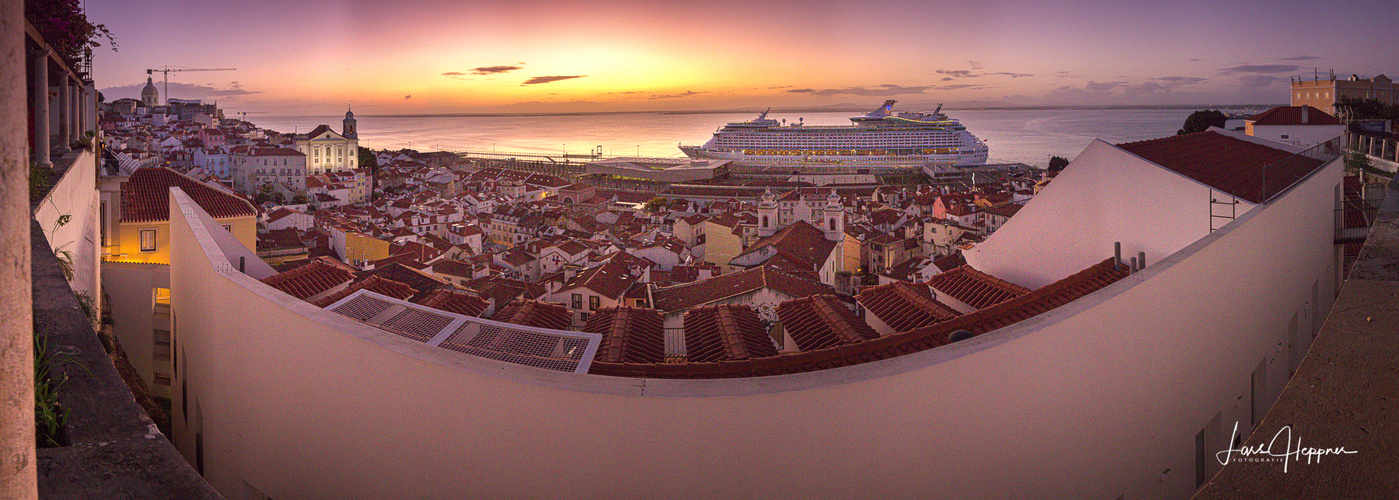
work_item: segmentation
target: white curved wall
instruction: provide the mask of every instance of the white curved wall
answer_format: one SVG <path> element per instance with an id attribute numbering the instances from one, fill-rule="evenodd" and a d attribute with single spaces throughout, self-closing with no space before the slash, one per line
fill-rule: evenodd
<path id="1" fill-rule="evenodd" d="M 881 362 L 799 375 L 733 380 L 641 380 L 544 372 L 424 347 L 302 303 L 228 269 L 211 238 L 173 207 L 172 300 L 176 320 L 175 444 L 194 463 L 194 432 L 203 432 L 205 477 L 231 499 L 257 491 L 275 498 L 548 498 L 566 496 L 590 498 L 1059 497 L 1184 497 L 1195 489 L 1195 436 L 1219 411 L 1226 425 L 1241 416 L 1247 426 L 1250 374 L 1262 359 L 1268 368 L 1268 393 L 1275 396 L 1286 380 L 1287 325 L 1295 311 L 1311 308 L 1313 282 L 1327 306 L 1332 295 L 1331 196 L 1341 177 L 1337 161 L 1287 194 L 1137 275 L 1047 314 L 969 341 Z M 179 385 L 187 380 L 190 401 L 182 401 Z"/>

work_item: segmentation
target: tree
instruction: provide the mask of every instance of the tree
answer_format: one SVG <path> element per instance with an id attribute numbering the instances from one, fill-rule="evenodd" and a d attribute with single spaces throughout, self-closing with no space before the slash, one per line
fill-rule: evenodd
<path id="1" fill-rule="evenodd" d="M 1062 170 L 1069 165 L 1070 161 L 1066 158 L 1059 156 L 1054 156 L 1049 160 L 1048 169 L 1049 172 L 1057 172 Z"/>
<path id="2" fill-rule="evenodd" d="M 24 8 L 25 14 L 45 41 L 53 49 L 70 64 L 79 60 L 88 49 L 101 46 L 99 40 L 105 39 L 115 52 L 117 48 L 114 35 L 102 24 L 92 24 L 87 18 L 80 0 L 26 0 Z"/>
<path id="3" fill-rule="evenodd" d="M 1346 170 L 1350 172 L 1357 172 L 1368 171 L 1372 169 L 1372 166 L 1368 156 L 1359 152 L 1354 152 L 1347 156 L 1345 163 Z"/>
<path id="4" fill-rule="evenodd" d="M 656 212 L 668 205 L 668 199 L 658 196 L 646 202 L 643 206 L 643 210 L 650 212 Z"/>
<path id="5" fill-rule="evenodd" d="M 1363 99 L 1346 96 L 1342 96 L 1337 101 L 1335 105 L 1337 116 L 1349 120 L 1385 119 L 1399 121 L 1399 105 L 1387 104 L 1373 98 Z"/>
<path id="6" fill-rule="evenodd" d="M 1228 118 L 1223 112 L 1216 110 L 1200 110 L 1192 113 L 1186 120 L 1182 128 L 1176 134 L 1181 135 L 1204 131 L 1211 127 L 1218 127 L 1223 128 Z"/>
<path id="7" fill-rule="evenodd" d="M 358 159 L 360 167 L 369 170 L 371 179 L 371 189 L 370 200 L 374 200 L 377 189 L 377 183 L 379 168 L 377 159 L 372 150 L 365 148 L 358 148 Z"/>

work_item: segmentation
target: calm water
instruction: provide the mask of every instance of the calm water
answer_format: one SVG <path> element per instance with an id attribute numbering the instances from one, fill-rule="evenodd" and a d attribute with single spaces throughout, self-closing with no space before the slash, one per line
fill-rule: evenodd
<path id="1" fill-rule="evenodd" d="M 604 155 L 683 157 L 676 144 L 703 144 L 723 123 L 752 119 L 755 113 L 715 113 L 691 114 L 628 113 L 614 114 L 546 116 L 478 116 L 456 117 L 358 116 L 360 144 L 375 149 L 407 147 L 423 151 L 444 150 L 465 150 L 534 153 L 586 153 L 600 146 Z M 1143 109 L 1139 110 L 948 110 L 947 115 L 959 120 L 975 135 L 988 142 L 991 163 L 1019 162 L 1039 166 L 1046 165 L 1050 156 L 1057 155 L 1072 159 L 1096 137 L 1115 143 L 1162 137 L 1174 134 L 1192 110 Z M 253 122 L 280 132 L 307 131 L 324 122 L 339 130 L 343 115 L 329 116 L 256 117 Z M 793 122 L 801 118 L 811 125 L 849 125 L 854 112 L 773 113 L 769 117 Z"/>

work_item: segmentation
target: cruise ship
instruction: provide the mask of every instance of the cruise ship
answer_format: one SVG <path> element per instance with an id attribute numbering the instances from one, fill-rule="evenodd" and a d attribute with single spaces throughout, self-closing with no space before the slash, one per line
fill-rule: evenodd
<path id="1" fill-rule="evenodd" d="M 931 113 L 892 111 L 896 100 L 889 100 L 868 114 L 852 117 L 852 126 L 807 126 L 800 122 L 793 124 L 767 118 L 769 109 L 753 120 L 726 124 L 703 146 L 679 146 L 691 158 L 732 160 L 735 164 L 753 167 L 847 167 L 877 170 L 986 164 L 989 148 L 957 121 L 941 113 L 941 106 Z"/>

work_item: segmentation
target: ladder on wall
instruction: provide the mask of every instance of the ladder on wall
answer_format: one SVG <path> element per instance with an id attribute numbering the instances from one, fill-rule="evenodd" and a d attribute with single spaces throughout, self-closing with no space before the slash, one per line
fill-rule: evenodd
<path id="1" fill-rule="evenodd" d="M 1233 194 L 1218 192 L 1215 190 L 1211 189 L 1209 215 L 1211 233 L 1223 227 L 1236 218 L 1237 212 L 1238 199 Z"/>

